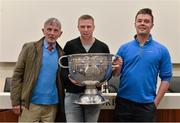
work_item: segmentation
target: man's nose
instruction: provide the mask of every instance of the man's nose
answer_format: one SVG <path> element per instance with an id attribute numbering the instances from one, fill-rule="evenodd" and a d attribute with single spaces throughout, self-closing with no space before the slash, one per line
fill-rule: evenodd
<path id="1" fill-rule="evenodd" d="M 51 31 L 50 34 L 53 34 L 54 32 L 55 31 Z"/>
<path id="2" fill-rule="evenodd" d="M 84 31 L 87 31 L 89 29 L 86 27 L 85 26 Z"/>
<path id="3" fill-rule="evenodd" d="M 146 23 L 143 21 L 141 21 L 141 25 L 144 25 Z"/>
<path id="4" fill-rule="evenodd" d="M 50 34 L 54 34 L 54 30 L 52 30 L 51 29 Z"/>

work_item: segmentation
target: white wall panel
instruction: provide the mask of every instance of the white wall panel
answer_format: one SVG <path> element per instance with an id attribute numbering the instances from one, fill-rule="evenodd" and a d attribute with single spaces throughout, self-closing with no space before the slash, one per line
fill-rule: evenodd
<path id="1" fill-rule="evenodd" d="M 50 17 L 56 17 L 62 22 L 62 26 L 63 34 L 58 41 L 62 47 L 69 40 L 78 36 L 79 34 L 77 28 L 77 20 L 80 15 L 84 14 L 88 14 L 92 15 L 95 19 L 96 28 L 95 31 L 94 36 L 107 43 L 109 46 L 112 53 L 116 53 L 116 52 L 120 45 L 132 39 L 135 33 L 134 22 L 134 18 L 138 10 L 142 8 L 148 7 L 152 9 L 154 16 L 154 27 L 152 31 L 154 38 L 166 46 L 170 51 L 172 58 L 173 63 L 180 63 L 180 56 L 178 55 L 180 51 L 180 0 L 0 0 L 0 61 L 5 62 L 12 62 L 16 61 L 22 46 L 26 42 L 32 41 L 40 39 L 43 35 L 42 34 L 41 29 L 45 20 Z"/>

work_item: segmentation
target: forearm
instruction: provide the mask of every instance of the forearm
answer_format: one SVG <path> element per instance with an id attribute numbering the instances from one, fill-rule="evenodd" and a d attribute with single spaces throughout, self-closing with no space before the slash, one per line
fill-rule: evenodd
<path id="1" fill-rule="evenodd" d="M 155 99 L 154 102 L 156 106 L 156 108 L 162 99 L 167 90 L 168 90 L 169 86 L 169 82 L 165 81 L 162 81 L 159 88 Z"/>
<path id="2" fill-rule="evenodd" d="M 120 70 L 122 69 L 119 68 L 117 68 L 113 70 L 112 73 L 113 76 L 119 76 L 120 74 Z"/>
<path id="3" fill-rule="evenodd" d="M 14 70 L 13 77 L 12 75 L 11 89 L 10 89 L 12 105 L 14 106 L 15 105 L 20 105 L 21 95 L 23 80 L 24 76 L 25 66 L 24 61 L 22 59 L 24 58 L 19 58 L 19 60 L 16 64 L 16 66 Z"/>

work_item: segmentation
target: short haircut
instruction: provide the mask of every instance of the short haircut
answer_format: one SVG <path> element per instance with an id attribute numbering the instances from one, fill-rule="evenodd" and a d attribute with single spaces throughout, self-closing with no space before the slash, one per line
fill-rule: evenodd
<path id="1" fill-rule="evenodd" d="M 61 28 L 61 22 L 56 18 L 50 18 L 46 20 L 44 24 L 44 28 L 46 25 L 50 25 L 57 24 L 59 28 L 60 30 Z"/>
<path id="2" fill-rule="evenodd" d="M 78 20 L 78 23 L 79 25 L 79 21 L 82 20 L 89 20 L 89 19 L 93 20 L 93 24 L 94 22 L 94 18 L 90 15 L 87 14 L 80 16 Z"/>
<path id="3" fill-rule="evenodd" d="M 139 10 L 136 15 L 135 20 L 139 14 L 147 14 L 151 16 L 152 20 L 153 23 L 154 19 L 154 16 L 153 18 L 152 10 L 148 8 L 144 8 L 140 10 Z"/>

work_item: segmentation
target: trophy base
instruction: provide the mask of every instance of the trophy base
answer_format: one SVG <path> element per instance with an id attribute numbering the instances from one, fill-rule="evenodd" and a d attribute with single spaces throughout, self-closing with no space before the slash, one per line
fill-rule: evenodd
<path id="1" fill-rule="evenodd" d="M 75 104 L 84 105 L 101 105 L 109 101 L 109 100 L 98 94 L 93 95 L 91 94 L 85 94 L 81 96 L 80 97 L 80 98 L 74 102 Z"/>

